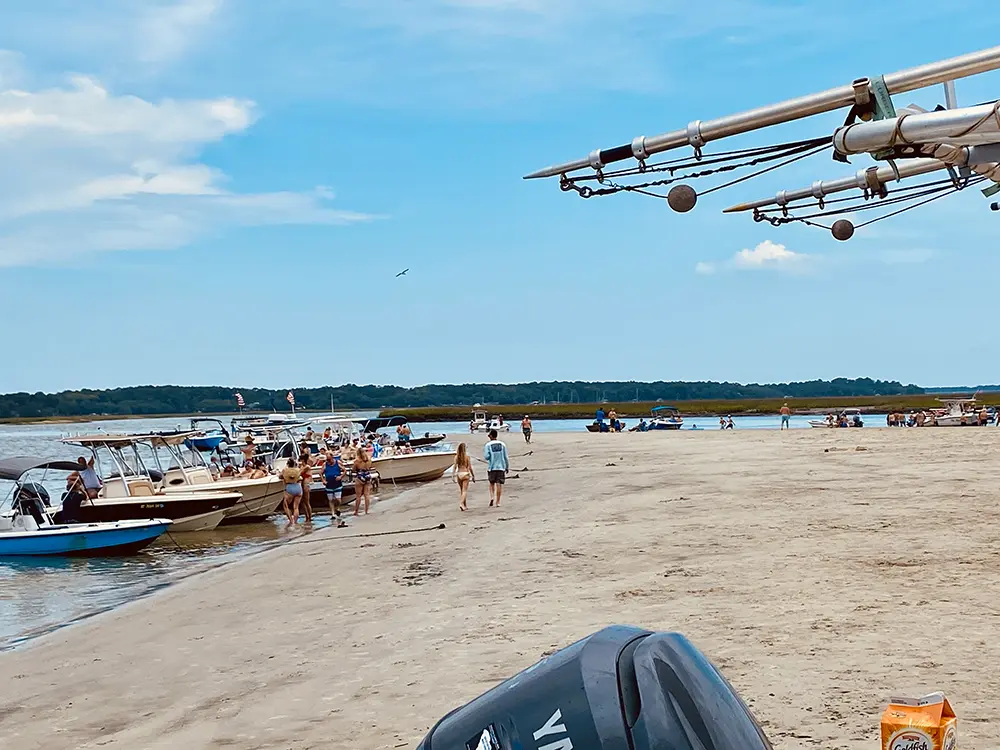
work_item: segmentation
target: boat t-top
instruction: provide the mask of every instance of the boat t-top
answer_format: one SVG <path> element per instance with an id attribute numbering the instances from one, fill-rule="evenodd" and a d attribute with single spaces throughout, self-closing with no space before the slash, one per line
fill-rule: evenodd
<path id="1" fill-rule="evenodd" d="M 78 462 L 27 456 L 0 459 L 0 480 L 13 481 L 13 486 L 0 506 L 0 557 L 29 556 L 75 556 L 131 554 L 149 545 L 171 526 L 170 520 L 162 518 L 133 519 L 108 522 L 78 522 L 77 507 L 87 499 L 76 477 L 79 467 Z M 67 474 L 66 483 L 67 491 L 63 494 L 62 509 L 53 515 L 48 508 L 49 492 L 45 485 L 50 471 Z M 32 481 L 26 479 L 33 471 L 41 474 Z"/>

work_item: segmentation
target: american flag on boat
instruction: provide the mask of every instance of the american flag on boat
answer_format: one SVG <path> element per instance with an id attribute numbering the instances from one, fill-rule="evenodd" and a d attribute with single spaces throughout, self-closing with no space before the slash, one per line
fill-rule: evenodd
<path id="1" fill-rule="evenodd" d="M 293 408 L 295 404 L 295 399 L 294 395 L 292 391 L 289 391 L 286 397 L 286 399 Z"/>
<path id="2" fill-rule="evenodd" d="M 245 406 L 245 402 L 244 398 L 241 393 L 237 392 L 235 396 L 238 407 L 242 408 Z"/>

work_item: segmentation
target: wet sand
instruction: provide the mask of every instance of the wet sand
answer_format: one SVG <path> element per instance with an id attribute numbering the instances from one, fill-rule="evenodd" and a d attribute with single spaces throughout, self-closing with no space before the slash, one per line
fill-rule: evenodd
<path id="1" fill-rule="evenodd" d="M 329 530 L 183 582 L 151 598 L 36 640 L 25 649 L 0 655 L 0 746 L 25 750 L 71 748 L 412 748 L 439 717 L 553 650 L 612 622 L 685 632 L 718 665 L 749 703 L 777 748 L 877 749 L 880 710 L 887 696 L 945 690 L 957 711 L 963 749 L 1000 745 L 1000 640 L 1000 512 L 994 472 L 1000 429 L 834 430 L 537 435 L 529 457 L 519 435 L 508 435 L 514 467 L 501 510 L 488 508 L 485 482 L 473 486 L 468 513 L 459 513 L 454 485 L 444 479 L 375 506 L 378 511 L 349 530 Z M 446 530 L 346 539 L 345 534 L 385 532 L 441 524 Z M 477 456 L 484 437 L 470 438 Z"/>

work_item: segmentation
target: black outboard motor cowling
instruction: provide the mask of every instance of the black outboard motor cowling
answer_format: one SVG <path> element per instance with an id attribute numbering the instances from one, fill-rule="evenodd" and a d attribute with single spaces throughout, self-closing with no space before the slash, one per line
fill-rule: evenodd
<path id="1" fill-rule="evenodd" d="M 416 750 L 774 750 L 761 728 L 727 680 L 681 633 L 659 633 L 612 625 L 548 657 L 443 718 L 424 739 Z"/>

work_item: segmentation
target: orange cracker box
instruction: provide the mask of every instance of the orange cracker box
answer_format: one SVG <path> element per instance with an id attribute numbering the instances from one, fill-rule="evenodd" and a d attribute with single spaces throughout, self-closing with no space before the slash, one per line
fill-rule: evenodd
<path id="1" fill-rule="evenodd" d="M 938 691 L 918 699 L 891 698 L 881 718 L 881 736 L 882 750 L 955 750 L 957 746 L 956 716 L 944 694 Z"/>

